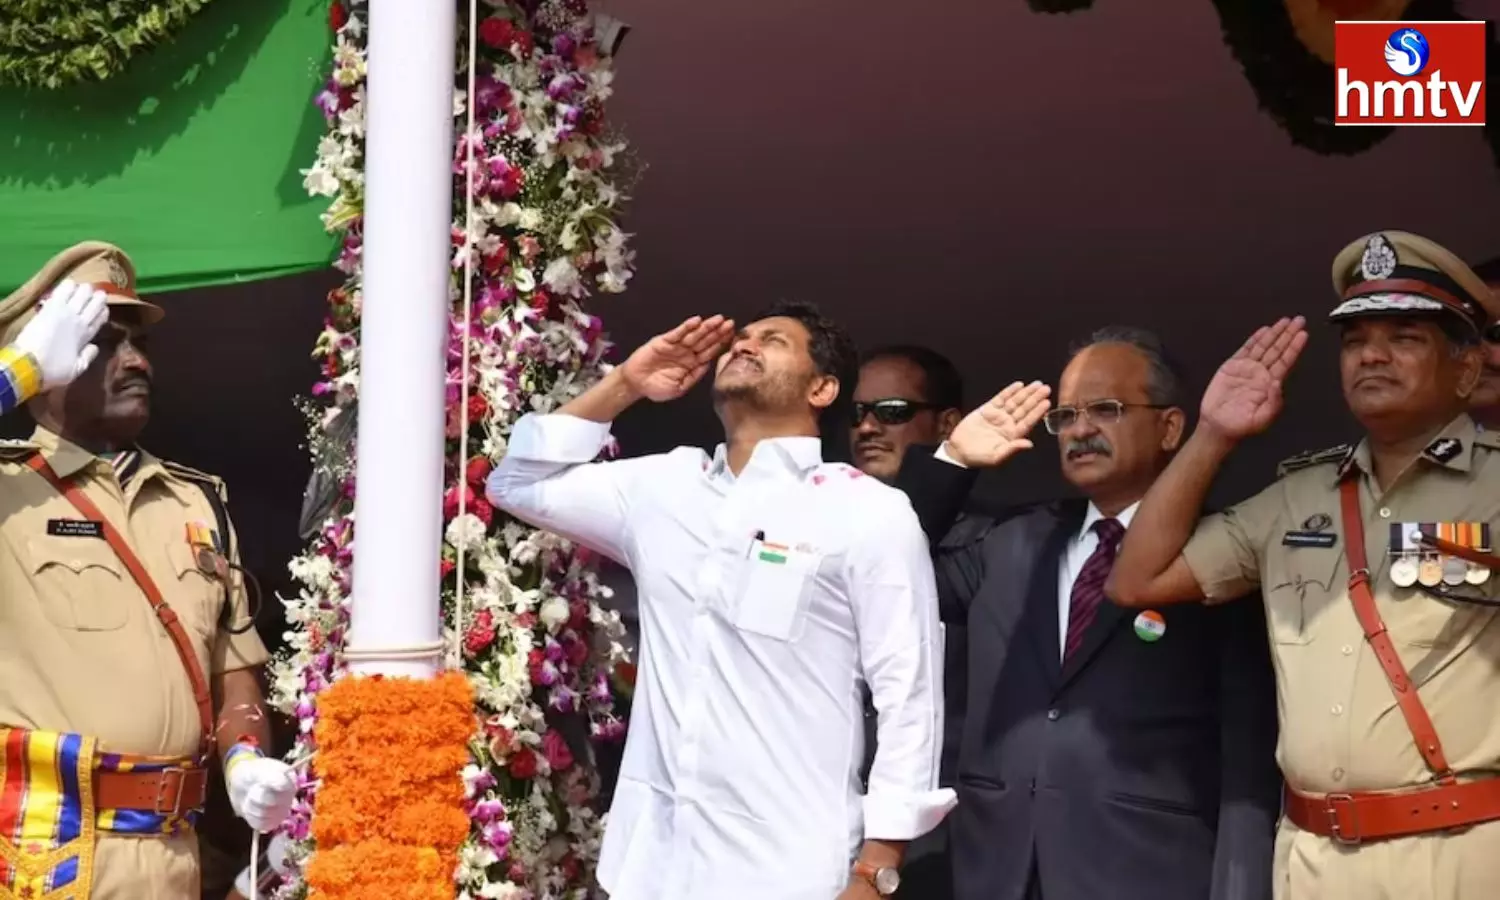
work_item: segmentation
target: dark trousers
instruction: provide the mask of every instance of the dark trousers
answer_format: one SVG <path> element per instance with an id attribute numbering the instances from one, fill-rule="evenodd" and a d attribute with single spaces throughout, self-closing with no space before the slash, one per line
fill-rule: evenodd
<path id="1" fill-rule="evenodd" d="M 949 846 L 947 830 L 948 826 L 946 820 L 935 830 L 912 841 L 907 850 L 901 870 L 901 884 L 895 895 L 896 900 L 952 900 L 954 894 L 951 856 Z"/>

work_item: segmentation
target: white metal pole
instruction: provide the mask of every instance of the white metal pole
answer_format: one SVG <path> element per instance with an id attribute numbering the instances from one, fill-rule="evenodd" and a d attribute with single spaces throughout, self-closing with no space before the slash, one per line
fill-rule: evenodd
<path id="1" fill-rule="evenodd" d="M 452 205 L 453 104 L 457 5 L 450 0 L 370 0 L 369 12 L 362 309 L 352 601 L 349 646 L 351 672 L 425 678 L 434 676 L 441 653 L 439 570 L 442 533 L 445 350 L 448 327 Z"/>

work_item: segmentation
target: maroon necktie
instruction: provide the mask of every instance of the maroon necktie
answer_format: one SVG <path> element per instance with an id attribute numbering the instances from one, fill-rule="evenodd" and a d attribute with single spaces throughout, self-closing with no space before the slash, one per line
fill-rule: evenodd
<path id="1" fill-rule="evenodd" d="M 1067 634 L 1064 649 L 1064 662 L 1081 646 L 1085 633 L 1096 617 L 1099 606 L 1104 599 L 1103 589 L 1125 530 L 1118 520 L 1104 517 L 1093 524 L 1092 529 L 1098 536 L 1098 545 L 1082 567 L 1071 589 Z"/>

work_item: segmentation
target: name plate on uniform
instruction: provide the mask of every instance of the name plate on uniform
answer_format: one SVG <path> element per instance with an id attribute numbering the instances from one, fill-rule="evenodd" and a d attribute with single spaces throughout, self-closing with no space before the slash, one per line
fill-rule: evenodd
<path id="1" fill-rule="evenodd" d="M 66 519 L 50 519 L 47 523 L 47 534 L 54 536 L 104 538 L 102 522 L 88 520 Z"/>
<path id="2" fill-rule="evenodd" d="M 1305 531 L 1289 531 L 1284 534 L 1282 545 L 1292 547 L 1306 547 L 1329 548 L 1335 546 L 1337 537 L 1335 533 L 1327 532 Z"/>

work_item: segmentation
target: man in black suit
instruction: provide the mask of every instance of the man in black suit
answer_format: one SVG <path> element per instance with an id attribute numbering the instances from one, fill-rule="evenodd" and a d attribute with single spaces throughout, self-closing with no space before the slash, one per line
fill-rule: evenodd
<path id="1" fill-rule="evenodd" d="M 985 515 L 963 515 L 968 488 L 950 489 L 950 481 L 939 480 L 935 490 L 910 490 L 912 477 L 921 481 L 923 465 L 936 465 L 955 473 L 976 471 L 979 465 L 996 465 L 1029 445 L 1024 439 L 1046 410 L 1050 389 L 1039 383 L 1010 386 L 966 418 L 963 413 L 963 382 L 954 364 L 935 350 L 915 345 L 891 345 L 865 355 L 854 394 L 854 418 L 850 439 L 856 465 L 865 473 L 906 490 L 933 547 L 935 569 L 951 565 L 945 557 L 988 529 L 991 520 Z M 966 646 L 965 604 L 949 590 L 939 589 L 939 606 L 944 628 L 945 722 L 940 774 L 940 785 L 953 787 L 965 705 Z M 946 824 L 918 838 L 908 847 L 897 897 L 903 900 L 950 900 L 953 893 Z M 873 716 L 866 714 L 866 768 L 874 756 Z"/>
<path id="2" fill-rule="evenodd" d="M 1074 354 L 1059 383 L 1058 407 L 1047 414 L 1047 427 L 1059 440 L 1063 474 L 1086 498 L 1006 512 L 983 536 L 956 550 L 940 572 L 940 588 L 968 606 L 968 703 L 958 766 L 959 806 L 949 819 L 957 900 L 1263 900 L 1271 895 L 1270 871 L 1280 783 L 1274 760 L 1275 702 L 1263 614 L 1256 603 L 1127 614 L 1102 598 L 1103 581 L 1136 505 L 1184 437 L 1185 413 L 1177 406 L 1180 376 L 1153 335 L 1136 329 L 1102 329 Z M 974 474 L 942 459 L 907 459 L 902 479 L 908 492 L 952 496 L 966 491 Z"/>

